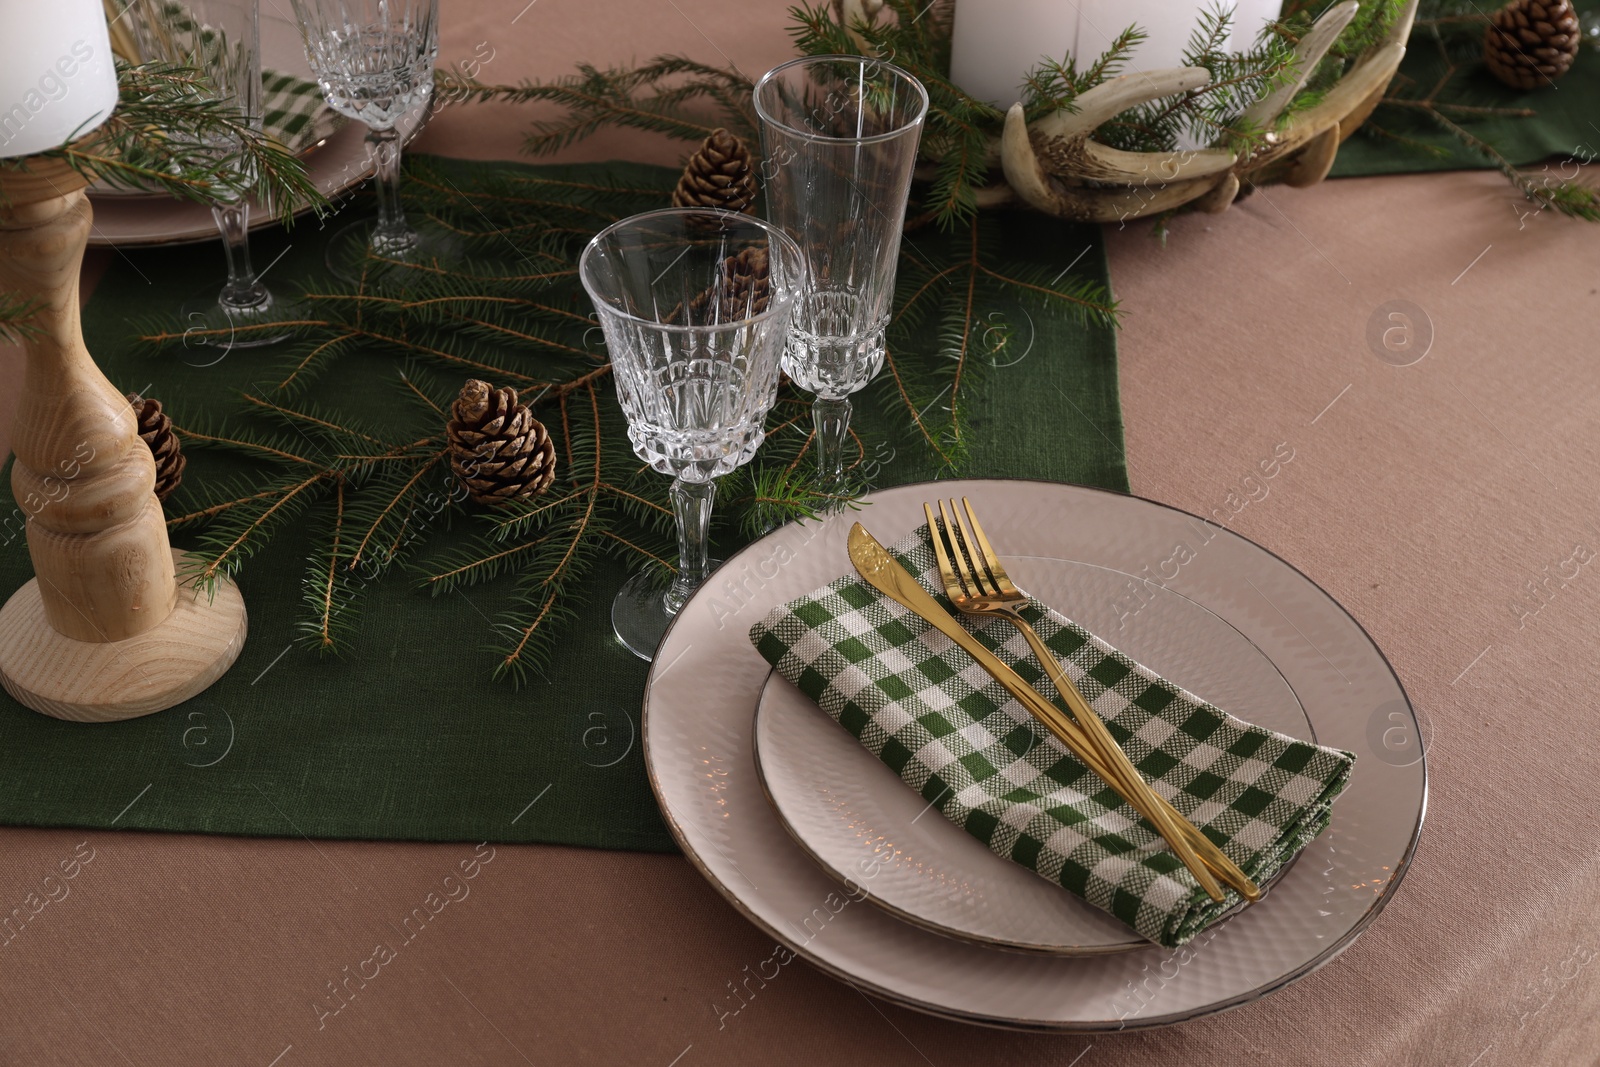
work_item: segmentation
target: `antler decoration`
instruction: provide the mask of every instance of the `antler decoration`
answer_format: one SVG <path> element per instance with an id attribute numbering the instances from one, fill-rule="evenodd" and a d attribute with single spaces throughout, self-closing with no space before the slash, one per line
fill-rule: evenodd
<path id="1" fill-rule="evenodd" d="M 1144 102 L 1201 88 L 1211 80 L 1209 71 L 1196 67 L 1129 74 L 1098 85 L 1078 97 L 1075 112 L 1057 111 L 1029 125 L 1020 102 L 1009 109 L 1001 140 L 1000 159 L 1008 185 L 1027 205 L 1051 215 L 1082 221 L 1118 221 L 1162 212 L 1190 203 L 1205 211 L 1224 211 L 1234 200 L 1243 182 L 1281 181 L 1294 187 L 1319 183 L 1331 169 L 1339 144 L 1371 114 L 1399 66 L 1416 12 L 1417 0 L 1410 0 L 1391 29 L 1387 42 L 1360 60 L 1319 103 L 1272 130 L 1274 124 L 1359 8 L 1356 0 L 1347 0 L 1328 9 L 1296 47 L 1295 78 L 1275 87 L 1246 111 L 1245 118 L 1269 130 L 1262 147 L 1243 159 L 1221 148 L 1165 153 L 1126 152 L 1095 142 L 1093 131 L 1119 113 Z"/>

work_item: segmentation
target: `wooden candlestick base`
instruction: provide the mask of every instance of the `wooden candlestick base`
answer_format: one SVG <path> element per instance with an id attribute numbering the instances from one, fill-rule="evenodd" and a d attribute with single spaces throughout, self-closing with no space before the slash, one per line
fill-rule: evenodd
<path id="1" fill-rule="evenodd" d="M 241 652 L 247 632 L 247 615 L 242 596 L 231 581 L 220 582 L 213 600 L 181 585 L 175 608 L 160 624 L 133 637 L 113 642 L 80 641 L 61 634 L 49 624 L 36 578 L 17 591 L 0 610 L 0 684 L 15 700 L 36 711 L 60 719 L 88 722 L 113 721 L 145 715 L 171 707 L 205 690 L 226 672 Z M 175 565 L 182 563 L 184 552 L 172 550 Z"/>
<path id="2" fill-rule="evenodd" d="M 12 490 L 27 517 L 27 543 L 36 576 L 0 608 L 0 683 L 21 703 L 46 715 L 78 721 L 111 721 L 155 712 L 194 696 L 215 681 L 238 658 L 247 622 L 238 588 L 224 582 L 213 599 L 179 585 L 160 503 L 154 495 L 155 463 L 124 394 L 107 381 L 84 347 L 79 320 L 78 276 L 93 213 L 83 191 L 85 179 L 58 161 L 34 160 L 25 169 L 0 168 L 0 289 L 20 296 L 33 310 L 24 342 L 27 356 L 13 439 Z"/>

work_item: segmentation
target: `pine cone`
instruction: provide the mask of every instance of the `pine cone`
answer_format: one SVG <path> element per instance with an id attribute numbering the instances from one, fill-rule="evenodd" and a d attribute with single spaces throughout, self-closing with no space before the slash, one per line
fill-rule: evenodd
<path id="1" fill-rule="evenodd" d="M 709 135 L 689 161 L 672 195 L 672 206 L 715 208 L 740 213 L 753 213 L 758 188 L 750 151 L 741 139 L 720 127 Z"/>
<path id="2" fill-rule="evenodd" d="M 491 505 L 543 492 L 555 479 L 555 448 L 544 425 L 534 418 L 528 406 L 518 403 L 516 391 L 510 387 L 492 388 L 488 383 L 474 379 L 467 382 L 452 407 L 453 419 L 447 424 L 451 467 L 476 503 Z"/>
<path id="3" fill-rule="evenodd" d="M 751 246 L 725 260 L 723 266 L 723 281 L 717 292 L 719 320 L 724 322 L 753 317 L 765 312 L 770 302 L 770 270 L 767 248 Z"/>
<path id="4" fill-rule="evenodd" d="M 125 395 L 134 410 L 139 436 L 151 450 L 156 465 L 155 494 L 160 501 L 164 501 L 179 486 L 186 464 L 177 435 L 173 432 L 171 419 L 163 412 L 161 402 L 131 393 Z"/>
<path id="5" fill-rule="evenodd" d="M 1549 85 L 1569 69 L 1579 48 L 1580 30 L 1578 18 L 1569 0 L 1514 0 L 1509 5 L 1494 14 L 1485 35 L 1484 58 L 1490 73 L 1508 86 L 1525 91 Z"/>
<path id="6" fill-rule="evenodd" d="M 767 248 L 751 246 L 723 260 L 721 281 L 705 290 L 690 302 L 687 317 L 681 324 L 696 326 L 733 322 L 758 315 L 766 310 L 770 301 L 770 271 Z M 664 319 L 669 323 L 679 323 L 683 310 L 681 304 Z"/>

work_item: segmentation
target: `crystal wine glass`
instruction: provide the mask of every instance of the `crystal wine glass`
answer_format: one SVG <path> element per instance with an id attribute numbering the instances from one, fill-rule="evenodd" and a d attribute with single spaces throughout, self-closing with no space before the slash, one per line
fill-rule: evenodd
<path id="1" fill-rule="evenodd" d="M 261 131 L 263 94 L 257 0 L 132 0 L 117 18 L 144 60 L 187 66 L 202 72 L 216 99 L 237 109 L 251 128 Z M 238 327 L 260 326 L 282 317 L 283 310 L 252 268 L 248 241 L 250 202 L 242 195 L 226 195 L 211 207 L 225 244 L 228 277 L 216 299 L 207 294 L 184 303 L 182 311 L 188 337 L 226 349 L 254 347 L 282 340 L 288 331 L 254 328 L 241 335 Z M 236 140 L 209 146 L 220 158 L 238 153 Z"/>
<path id="2" fill-rule="evenodd" d="M 431 97 L 438 44 L 438 0 L 292 0 L 310 65 L 331 108 L 368 126 L 374 153 L 378 215 L 376 223 L 359 223 L 344 229 L 329 242 L 328 266 L 344 278 L 355 274 L 369 249 L 372 256 L 403 261 L 421 260 L 427 253 L 428 238 L 407 222 L 400 202 L 401 140 L 397 126 L 408 113 Z"/>
<path id="3" fill-rule="evenodd" d="M 769 71 L 754 87 L 764 155 L 762 174 L 769 218 L 798 243 L 808 266 L 809 284 L 798 305 L 782 367 L 798 385 L 815 394 L 813 413 L 819 475 L 824 488 L 837 494 L 843 491 L 844 451 L 851 414 L 850 396 L 865 386 L 882 368 L 903 222 L 928 95 L 916 78 L 886 62 L 853 56 L 822 56 L 797 59 Z"/>
<path id="4" fill-rule="evenodd" d="M 666 209 L 624 219 L 596 235 L 580 257 L 579 277 L 597 309 L 634 452 L 654 469 L 675 478 L 670 491 L 677 524 L 680 562 L 674 580 L 664 592 L 649 573 L 637 575 L 625 585 L 612 606 L 612 622 L 619 641 L 642 658 L 651 658 L 670 621 L 710 572 L 707 538 L 717 479 L 749 461 L 763 440 L 766 416 L 775 401 L 781 360 L 793 306 L 803 284 L 804 268 L 798 247 L 776 227 L 749 216 L 707 209 Z"/>

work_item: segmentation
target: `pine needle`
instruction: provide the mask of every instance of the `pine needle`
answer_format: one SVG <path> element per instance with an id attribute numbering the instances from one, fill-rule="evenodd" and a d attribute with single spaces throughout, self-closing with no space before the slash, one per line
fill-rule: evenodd
<path id="1" fill-rule="evenodd" d="M 329 204 L 308 175 L 302 161 L 251 124 L 237 107 L 220 99 L 203 74 L 191 67 L 161 63 L 134 65 L 116 61 L 120 97 L 111 115 L 85 139 L 69 138 L 66 145 L 27 158 L 59 158 L 88 180 L 98 180 L 114 187 L 154 191 L 205 204 L 227 203 L 249 195 L 266 206 L 288 227 L 298 212 L 310 206 L 320 214 Z M 20 161 L 4 160 L 0 166 L 20 166 Z"/>

